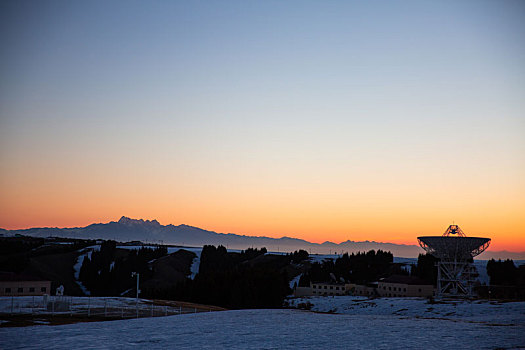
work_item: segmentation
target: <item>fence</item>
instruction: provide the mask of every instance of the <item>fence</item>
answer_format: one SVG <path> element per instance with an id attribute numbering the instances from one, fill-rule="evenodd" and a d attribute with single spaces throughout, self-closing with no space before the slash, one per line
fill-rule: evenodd
<path id="1" fill-rule="evenodd" d="M 215 310 L 209 309 L 197 308 L 172 304 L 174 305 L 156 305 L 150 300 L 112 297 L 83 297 L 61 296 L 46 296 L 10 297 L 0 297 L 0 313 L 12 315 L 53 315 L 85 317 L 110 318 L 129 318 L 150 317 L 167 316 L 201 312 L 210 312 Z"/>

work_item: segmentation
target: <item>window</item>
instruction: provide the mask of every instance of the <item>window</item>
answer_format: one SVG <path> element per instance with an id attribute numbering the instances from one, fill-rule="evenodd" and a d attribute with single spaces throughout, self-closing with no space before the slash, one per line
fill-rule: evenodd
<path id="1" fill-rule="evenodd" d="M 11 288 L 5 288 L 5 293 L 11 293 Z"/>
<path id="2" fill-rule="evenodd" d="M 23 287 L 19 287 L 18 289 L 18 293 L 22 293 L 23 291 Z"/>
<path id="3" fill-rule="evenodd" d="M 35 292 L 35 288 L 34 287 L 30 287 L 29 290 L 30 293 L 34 293 Z"/>
<path id="4" fill-rule="evenodd" d="M 46 292 L 46 287 L 41 287 L 41 292 Z"/>
<path id="5" fill-rule="evenodd" d="M 324 289 L 327 289 L 327 286 L 324 286 Z"/>
<path id="6" fill-rule="evenodd" d="M 339 290 L 339 287 L 336 287 L 336 290 Z"/>
<path id="7" fill-rule="evenodd" d="M 330 286 L 330 289 L 333 290 L 333 286 Z"/>
<path id="8" fill-rule="evenodd" d="M 420 293 L 422 291 L 420 287 L 418 290 Z"/>
<path id="9" fill-rule="evenodd" d="M 406 292 L 406 288 L 403 288 L 403 291 Z"/>
<path id="10" fill-rule="evenodd" d="M 391 287 L 388 287 L 389 292 L 391 289 Z"/>
<path id="11" fill-rule="evenodd" d="M 316 287 L 316 285 L 313 285 L 314 290 Z"/>

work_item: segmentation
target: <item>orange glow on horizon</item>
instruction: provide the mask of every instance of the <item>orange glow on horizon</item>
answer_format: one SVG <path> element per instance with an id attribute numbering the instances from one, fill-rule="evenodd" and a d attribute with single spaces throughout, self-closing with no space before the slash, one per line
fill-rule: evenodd
<path id="1" fill-rule="evenodd" d="M 379 242 L 412 245 L 417 245 L 417 236 L 434 235 L 441 235 L 449 224 L 440 224 L 428 225 L 426 229 L 422 229 L 422 226 L 396 227 L 390 230 L 379 225 L 348 225 L 348 230 L 342 230 L 334 226 L 327 225 L 324 229 L 320 223 L 313 227 L 305 227 L 295 230 L 292 224 L 283 223 L 283 229 L 273 225 L 263 225 L 259 230 L 244 224 L 230 225 L 229 223 L 215 224 L 202 219 L 192 222 L 185 220 L 179 221 L 160 219 L 153 216 L 145 217 L 138 215 L 134 216 L 125 214 L 133 219 L 158 220 L 162 226 L 170 224 L 176 225 L 185 224 L 220 233 L 231 233 L 250 236 L 263 236 L 275 238 L 288 237 L 303 239 L 313 243 L 321 243 L 328 241 L 338 244 L 348 240 L 355 241 L 374 241 Z M 83 227 L 95 223 L 105 223 L 118 220 L 120 216 L 91 217 L 83 218 L 74 216 L 65 218 L 46 218 L 42 215 L 27 220 L 22 224 L 2 218 L 0 228 L 9 229 L 22 229 L 36 227 Z M 525 239 L 518 232 L 505 234 L 493 232 L 481 227 L 477 231 L 474 225 L 471 230 L 463 229 L 468 236 L 490 237 L 492 241 L 489 250 L 498 251 L 521 252 L 525 251 Z"/>
<path id="2" fill-rule="evenodd" d="M 445 182 L 433 172 L 422 172 L 417 177 L 401 171 L 384 176 L 376 175 L 373 169 L 362 173 L 343 170 L 329 172 L 322 169 L 317 175 L 309 164 L 304 170 L 290 166 L 287 173 L 274 173 L 261 165 L 240 167 L 238 172 L 229 169 L 215 168 L 207 172 L 195 164 L 172 169 L 170 162 L 140 166 L 125 161 L 108 163 L 106 167 L 100 167 L 97 162 L 74 164 L 70 167 L 36 161 L 28 165 L 19 158 L 12 168 L 4 168 L 0 176 L 2 195 L 0 199 L 0 228 L 15 229 L 34 227 L 78 227 L 117 220 L 123 215 L 131 218 L 156 219 L 162 224 L 185 224 L 217 232 L 272 237 L 276 238 L 287 236 L 314 242 L 373 241 L 417 245 L 417 235 L 441 235 L 453 221 L 461 227 L 467 236 L 491 237 L 490 250 L 525 251 L 524 192 L 519 179 L 495 181 L 489 186 L 483 177 L 460 181 L 455 178 Z"/>

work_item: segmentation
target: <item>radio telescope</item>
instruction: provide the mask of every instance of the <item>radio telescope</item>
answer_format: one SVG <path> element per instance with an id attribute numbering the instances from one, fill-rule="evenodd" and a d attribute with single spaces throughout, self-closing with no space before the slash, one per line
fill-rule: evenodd
<path id="1" fill-rule="evenodd" d="M 487 249 L 491 240 L 490 238 L 472 237 L 467 237 L 459 227 L 458 225 L 450 225 L 442 236 L 426 236 L 418 237 L 419 245 L 428 253 L 440 259 L 438 263 L 437 292 L 438 296 L 450 295 L 472 297 L 473 278 L 477 273 L 473 263 L 473 258 Z"/>

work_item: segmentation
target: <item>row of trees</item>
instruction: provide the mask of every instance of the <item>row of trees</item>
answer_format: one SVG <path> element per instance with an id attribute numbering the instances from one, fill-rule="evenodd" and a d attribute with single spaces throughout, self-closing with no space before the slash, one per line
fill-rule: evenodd
<path id="1" fill-rule="evenodd" d="M 322 262 L 314 262 L 308 271 L 301 278 L 299 282 L 299 286 L 309 286 L 311 282 L 325 282 L 329 281 L 340 282 L 349 282 L 363 284 L 374 281 L 381 277 L 385 277 L 392 274 L 407 274 L 407 271 L 403 270 L 399 265 L 393 264 L 393 254 L 380 250 L 377 251 L 371 250 L 367 252 L 352 253 L 351 255 L 346 253 L 335 261 L 331 260 L 325 260 Z"/>
<path id="2" fill-rule="evenodd" d="M 351 255 L 345 254 L 341 257 L 335 260 L 328 260 L 313 263 L 307 273 L 303 274 L 299 282 L 299 286 L 309 286 L 311 282 L 345 282 L 363 284 L 376 281 L 380 278 L 390 276 L 395 274 L 400 275 L 409 275 L 420 278 L 435 284 L 437 279 L 437 267 L 436 269 L 437 258 L 429 254 L 419 254 L 417 264 L 413 265 L 410 271 L 403 268 L 401 264 L 397 264 L 393 262 L 393 254 L 380 250 L 377 251 L 371 250 L 367 252 L 352 253 Z"/>
<path id="3" fill-rule="evenodd" d="M 283 268 L 289 264 L 292 256 L 272 256 L 268 259 L 256 259 L 267 252 L 265 248 L 259 249 L 248 249 L 240 253 L 228 253 L 224 246 L 214 246 L 208 245 L 203 247 L 198 273 L 193 280 L 187 279 L 171 288 L 144 291 L 146 296 L 152 297 L 193 302 L 221 306 L 229 308 L 281 308 L 284 299 L 291 291 L 288 285 L 288 278 Z"/>
<path id="4" fill-rule="evenodd" d="M 199 272 L 193 280 L 188 278 L 171 287 L 151 288 L 143 291 L 144 297 L 187 301 L 233 308 L 277 308 L 281 306 L 286 295 L 290 294 L 289 280 L 285 271 L 289 264 L 299 264 L 308 259 L 308 252 L 301 250 L 285 255 L 266 255 L 268 250 L 250 248 L 239 253 L 230 252 L 223 246 L 208 245 L 203 247 L 200 260 Z M 311 282 L 346 282 L 364 284 L 395 274 L 411 275 L 435 284 L 437 277 L 437 258 L 429 254 L 419 254 L 417 264 L 412 266 L 410 272 L 394 262 L 392 253 L 380 250 L 346 254 L 335 260 L 327 260 L 310 264 L 308 271 L 303 274 L 299 282 L 299 286 L 309 286 Z M 147 248 L 125 251 L 117 250 L 115 241 L 105 241 L 100 250 L 85 258 L 80 271 L 80 279 L 93 295 L 116 295 L 125 290 L 134 287 L 134 280 L 131 276 L 132 271 L 139 272 L 144 281 L 154 275 L 148 266 L 148 261 L 167 255 L 167 247 L 162 247 L 155 249 Z M 491 285 L 517 285 L 521 279 L 519 270 L 511 260 L 501 261 L 490 260 L 487 265 Z"/>
<path id="5" fill-rule="evenodd" d="M 437 266 L 438 258 L 437 258 L 430 254 L 426 253 L 427 254 L 419 254 L 417 264 L 412 266 L 411 271 L 411 276 L 417 277 L 422 279 L 435 285 L 437 284 Z"/>
<path id="6" fill-rule="evenodd" d="M 148 266 L 148 262 L 167 254 L 167 247 L 150 248 L 144 247 L 137 250 L 117 250 L 115 241 L 104 241 L 99 251 L 93 251 L 90 257 L 86 255 L 80 268 L 79 279 L 86 288 L 95 296 L 118 295 L 126 290 L 134 287 L 134 279 L 131 275 L 132 272 L 139 272 L 144 279 L 151 277 L 152 273 Z"/>
<path id="7" fill-rule="evenodd" d="M 503 261 L 491 259 L 487 264 L 487 273 L 489 276 L 491 285 L 506 285 L 508 286 L 517 285 L 519 280 L 520 274 L 519 268 L 515 266 L 513 260 L 509 259 Z"/>
<path id="8" fill-rule="evenodd" d="M 509 299 L 520 300 L 525 300 L 525 266 L 517 267 L 512 260 L 496 260 L 492 259 L 487 262 L 487 270 L 490 280 L 490 285 L 480 287 L 477 291 L 480 296 L 487 298 Z"/>
<path id="9" fill-rule="evenodd" d="M 85 240 L 65 239 L 68 244 L 60 244 L 51 239 L 25 236 L 18 237 L 0 237 L 0 271 L 6 271 L 18 273 L 22 273 L 29 266 L 31 259 L 42 255 L 63 254 L 77 251 L 93 243 L 93 241 Z"/>

